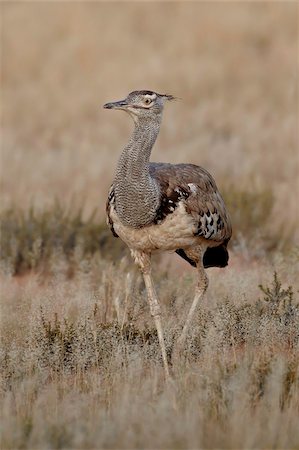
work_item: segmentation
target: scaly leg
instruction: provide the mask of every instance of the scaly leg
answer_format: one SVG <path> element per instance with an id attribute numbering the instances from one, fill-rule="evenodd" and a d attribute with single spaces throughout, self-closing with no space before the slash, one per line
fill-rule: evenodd
<path id="1" fill-rule="evenodd" d="M 131 251 L 133 257 L 135 261 L 139 266 L 143 275 L 144 280 L 147 292 L 150 309 L 151 314 L 154 320 L 157 331 L 160 346 L 161 350 L 165 373 L 166 382 L 170 379 L 170 376 L 164 338 L 162 325 L 161 318 L 161 312 L 159 302 L 155 290 L 152 279 L 151 272 L 151 267 L 150 256 L 151 255 L 135 251 Z"/>
<path id="2" fill-rule="evenodd" d="M 179 347 L 182 347 L 185 342 L 187 334 L 197 306 L 199 301 L 202 300 L 208 286 L 208 279 L 201 261 L 197 265 L 198 275 L 198 284 L 195 291 L 195 295 L 191 306 L 184 326 L 181 335 L 178 340 Z"/>

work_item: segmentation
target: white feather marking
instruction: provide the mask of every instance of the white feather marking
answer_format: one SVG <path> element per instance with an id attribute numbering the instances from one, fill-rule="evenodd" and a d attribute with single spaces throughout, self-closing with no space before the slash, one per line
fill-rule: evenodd
<path id="1" fill-rule="evenodd" d="M 148 98 L 152 100 L 155 100 L 157 96 L 154 92 L 153 94 L 145 94 L 145 98 Z"/>
<path id="2" fill-rule="evenodd" d="M 193 183 L 188 183 L 188 185 L 190 189 L 191 193 L 196 193 L 197 191 L 197 186 Z"/>

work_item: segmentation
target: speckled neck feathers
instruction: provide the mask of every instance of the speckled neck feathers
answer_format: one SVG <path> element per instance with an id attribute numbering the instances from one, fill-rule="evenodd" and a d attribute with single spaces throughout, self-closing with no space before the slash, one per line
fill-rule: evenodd
<path id="1" fill-rule="evenodd" d="M 135 228 L 139 228 L 148 225 L 154 220 L 160 201 L 160 190 L 156 181 L 150 176 L 149 169 L 149 161 L 151 152 L 159 132 L 161 120 L 161 114 L 154 119 L 148 120 L 139 120 L 135 122 L 135 129 L 127 145 L 121 155 L 118 163 L 114 182 L 115 204 L 117 213 L 122 223 Z"/>

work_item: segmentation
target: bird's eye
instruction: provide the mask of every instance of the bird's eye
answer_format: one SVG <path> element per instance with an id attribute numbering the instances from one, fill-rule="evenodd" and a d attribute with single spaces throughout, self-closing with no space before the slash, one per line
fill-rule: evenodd
<path id="1" fill-rule="evenodd" d="M 153 101 L 149 98 L 145 98 L 144 102 L 147 106 L 148 105 Z"/>

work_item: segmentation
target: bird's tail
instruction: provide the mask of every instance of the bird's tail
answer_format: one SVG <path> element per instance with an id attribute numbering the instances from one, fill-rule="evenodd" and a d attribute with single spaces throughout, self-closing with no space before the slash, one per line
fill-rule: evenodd
<path id="1" fill-rule="evenodd" d="M 216 247 L 211 247 L 206 249 L 203 258 L 203 262 L 204 268 L 217 267 L 223 268 L 228 265 L 229 255 L 227 248 L 228 241 L 227 241 Z M 196 267 L 198 263 L 198 260 L 194 260 L 182 249 L 176 249 L 176 253 L 194 267 Z"/>
<path id="2" fill-rule="evenodd" d="M 224 267 L 228 265 L 229 255 L 227 248 L 227 243 L 225 243 L 221 245 L 220 246 L 207 248 L 207 249 L 204 254 L 203 259 L 203 264 L 205 268 L 214 267 Z"/>

